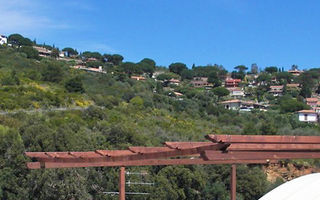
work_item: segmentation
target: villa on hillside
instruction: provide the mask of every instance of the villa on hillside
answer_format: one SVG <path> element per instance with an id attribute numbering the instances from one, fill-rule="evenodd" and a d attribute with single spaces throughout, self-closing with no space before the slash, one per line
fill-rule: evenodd
<path id="1" fill-rule="evenodd" d="M 241 82 L 241 79 L 237 79 L 227 78 L 225 81 L 225 87 L 238 87 L 240 82 Z"/>
<path id="2" fill-rule="evenodd" d="M 288 84 L 287 83 L 286 88 L 288 91 L 299 90 L 300 90 L 300 84 L 291 83 L 293 84 Z"/>
<path id="3" fill-rule="evenodd" d="M 131 79 L 139 81 L 142 80 L 140 81 L 146 80 L 146 78 L 142 76 L 131 76 Z"/>
<path id="4" fill-rule="evenodd" d="M 7 43 L 7 37 L 3 35 L 0 35 L 0 45 L 8 44 Z"/>
<path id="5" fill-rule="evenodd" d="M 77 66 L 72 66 L 72 68 L 77 69 L 83 70 L 89 72 L 104 73 L 105 73 L 107 72 L 103 70 L 102 66 L 97 67 L 99 68 L 87 67 L 83 65 L 75 65 Z"/>
<path id="6" fill-rule="evenodd" d="M 299 111 L 298 112 L 298 117 L 299 121 L 304 122 L 310 122 L 315 123 L 313 122 L 318 122 L 318 114 L 313 110 L 301 110 Z"/>
<path id="7" fill-rule="evenodd" d="M 199 88 L 203 87 L 208 88 L 210 88 L 214 86 L 210 83 L 208 83 L 208 78 L 206 77 L 194 77 L 192 81 L 189 83 L 194 87 Z"/>
<path id="8" fill-rule="evenodd" d="M 175 79 L 171 78 L 173 79 L 168 80 L 168 84 L 174 85 L 178 85 L 176 86 L 180 85 L 180 80 L 176 79 Z"/>
<path id="9" fill-rule="evenodd" d="M 306 104 L 313 108 L 315 108 L 316 107 L 319 100 L 317 99 L 319 98 L 306 98 Z"/>
<path id="10" fill-rule="evenodd" d="M 230 94 L 230 96 L 236 97 L 237 98 L 244 97 L 245 95 L 243 89 L 238 87 L 233 87 L 231 88 L 226 88 L 229 90 Z"/>
<path id="11" fill-rule="evenodd" d="M 283 92 L 283 87 L 285 86 L 281 85 L 277 85 L 279 86 L 270 86 L 270 91 L 268 92 L 274 95 L 272 96 L 282 96 Z"/>
<path id="12" fill-rule="evenodd" d="M 39 54 L 39 56 L 43 57 L 47 57 L 50 56 L 52 51 L 47 49 L 43 47 L 35 46 L 32 47 L 37 50 Z"/>
<path id="13" fill-rule="evenodd" d="M 288 72 L 294 76 L 298 76 L 302 73 L 304 72 L 297 69 L 294 70 L 289 70 Z"/>
<path id="14" fill-rule="evenodd" d="M 251 111 L 251 109 L 259 109 L 264 110 L 268 107 L 267 106 L 257 103 L 253 101 L 247 101 L 236 99 L 231 99 L 233 100 L 222 101 L 224 102 L 219 102 L 219 104 L 223 105 L 225 109 L 234 110 L 247 111 Z"/>

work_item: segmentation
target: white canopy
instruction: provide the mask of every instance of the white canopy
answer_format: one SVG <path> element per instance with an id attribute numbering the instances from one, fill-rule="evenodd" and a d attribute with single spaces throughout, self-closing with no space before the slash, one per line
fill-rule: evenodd
<path id="1" fill-rule="evenodd" d="M 320 200 L 320 173 L 315 173 L 313 174 L 305 175 L 283 184 L 274 189 L 259 199 L 260 200 Z"/>

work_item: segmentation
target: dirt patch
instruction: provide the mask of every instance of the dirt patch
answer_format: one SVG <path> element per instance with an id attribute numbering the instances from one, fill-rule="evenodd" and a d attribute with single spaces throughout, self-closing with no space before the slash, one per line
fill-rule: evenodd
<path id="1" fill-rule="evenodd" d="M 320 168 L 311 167 L 307 166 L 295 166 L 295 165 L 291 163 L 287 163 L 283 164 L 284 163 L 280 164 L 271 164 L 268 166 L 263 167 L 263 169 L 265 172 L 267 176 L 267 180 L 271 182 L 275 182 L 278 178 L 282 179 L 284 181 L 288 181 L 300 176 L 308 174 L 320 172 Z"/>

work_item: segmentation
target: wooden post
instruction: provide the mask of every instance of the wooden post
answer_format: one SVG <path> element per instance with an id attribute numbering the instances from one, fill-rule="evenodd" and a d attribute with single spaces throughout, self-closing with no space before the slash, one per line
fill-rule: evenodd
<path id="1" fill-rule="evenodd" d="M 232 164 L 231 169 L 231 177 L 230 188 L 231 200 L 236 200 L 236 165 L 234 164 Z"/>
<path id="2" fill-rule="evenodd" d="M 125 200 L 125 167 L 120 167 L 119 176 L 119 200 Z"/>

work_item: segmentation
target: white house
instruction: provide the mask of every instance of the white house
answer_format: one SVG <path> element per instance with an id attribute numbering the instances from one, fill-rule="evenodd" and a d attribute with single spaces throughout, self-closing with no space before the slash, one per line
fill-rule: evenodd
<path id="1" fill-rule="evenodd" d="M 62 58 L 64 58 L 66 54 L 66 52 L 64 51 L 60 51 L 59 53 L 59 57 Z"/>
<path id="2" fill-rule="evenodd" d="M 242 101 L 237 99 L 232 99 L 234 100 L 229 100 L 221 102 L 219 103 L 225 107 L 225 109 L 235 110 L 239 109 L 242 105 Z"/>
<path id="3" fill-rule="evenodd" d="M 298 111 L 298 117 L 299 121 L 304 122 L 317 122 L 318 120 L 318 113 L 317 115 L 316 111 L 312 110 L 300 110 L 302 111 Z"/>
<path id="4" fill-rule="evenodd" d="M 0 45 L 7 44 L 7 37 L 3 35 L 0 35 Z"/>
<path id="5" fill-rule="evenodd" d="M 227 88 L 230 92 L 230 96 L 238 97 L 242 97 L 245 96 L 244 92 L 242 88 L 234 87 L 232 88 Z"/>

